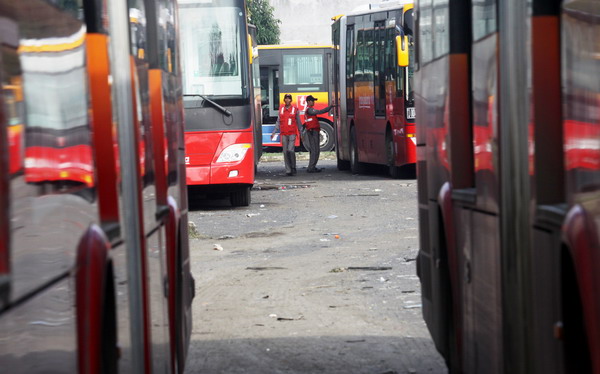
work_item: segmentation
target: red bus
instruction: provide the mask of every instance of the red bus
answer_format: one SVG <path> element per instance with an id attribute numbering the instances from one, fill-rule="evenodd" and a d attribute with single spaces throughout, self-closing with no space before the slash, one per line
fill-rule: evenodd
<path id="1" fill-rule="evenodd" d="M 206 196 L 216 198 L 229 195 L 232 206 L 249 206 L 251 197 L 250 193 L 254 180 L 255 170 L 262 151 L 261 140 L 260 100 L 255 93 L 253 68 L 258 65 L 247 24 L 245 2 L 241 0 L 217 0 L 208 2 L 200 0 L 180 0 L 181 37 L 183 70 L 183 89 L 185 112 L 187 182 L 191 197 Z"/>
<path id="2" fill-rule="evenodd" d="M 318 110 L 328 107 L 332 93 L 332 47 L 315 45 L 262 45 L 258 47 L 260 59 L 260 79 L 262 106 L 262 142 L 264 147 L 276 147 L 281 148 L 281 140 L 278 133 L 275 139 L 271 141 L 271 134 L 275 126 L 280 106 L 283 102 L 284 94 L 291 94 L 293 103 L 297 106 L 300 111 L 301 121 L 304 122 L 304 112 L 307 108 L 306 98 L 309 94 L 317 99 L 314 108 Z M 335 145 L 333 121 L 333 114 L 330 112 L 318 115 L 320 124 L 320 151 L 325 152 L 332 151 Z M 296 139 L 296 146 L 300 146 L 301 140 L 299 135 Z"/>
<path id="3" fill-rule="evenodd" d="M 187 236 L 187 208 L 183 143 L 183 112 L 174 1 L 154 3 L 133 0 L 125 3 L 97 1 L 51 3 L 43 0 L 1 1 L 0 6 L 1 51 L 0 58 L 0 258 L 0 367 L 11 373 L 73 372 L 88 373 L 183 373 L 191 329 L 191 304 L 195 286 L 190 272 Z"/>
<path id="4" fill-rule="evenodd" d="M 600 373 L 600 168 L 600 10 L 597 3 L 572 0 L 484 0 L 475 2 L 419 0 L 416 5 L 418 46 L 415 65 L 416 109 L 419 118 L 417 164 L 420 229 L 420 248 L 416 268 L 422 285 L 423 315 L 438 350 L 444 355 L 451 373 Z"/>
<path id="5" fill-rule="evenodd" d="M 335 112 L 336 146 L 338 169 L 343 170 L 351 169 L 354 174 L 365 171 L 366 163 L 388 165 L 391 177 L 414 177 L 416 156 L 415 119 L 413 91 L 413 69 L 410 60 L 413 55 L 413 1 L 400 1 L 378 6 L 371 5 L 368 10 L 356 11 L 348 15 L 336 17 L 332 27 L 334 50 L 334 101 L 340 105 Z"/>

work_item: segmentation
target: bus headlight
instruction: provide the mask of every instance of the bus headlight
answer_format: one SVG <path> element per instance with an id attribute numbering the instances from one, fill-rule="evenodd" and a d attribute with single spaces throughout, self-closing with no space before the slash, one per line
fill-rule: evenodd
<path id="1" fill-rule="evenodd" d="M 242 160 L 245 156 L 247 151 L 251 148 L 251 144 L 246 143 L 242 144 L 236 144 L 229 146 L 222 151 L 219 157 L 216 162 L 218 163 L 223 162 L 236 162 Z"/>

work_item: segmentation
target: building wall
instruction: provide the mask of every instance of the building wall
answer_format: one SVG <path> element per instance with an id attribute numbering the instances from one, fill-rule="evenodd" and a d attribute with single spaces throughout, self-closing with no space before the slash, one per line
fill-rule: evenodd
<path id="1" fill-rule="evenodd" d="M 269 0 L 269 2 L 274 8 L 274 16 L 281 20 L 280 28 L 281 32 L 280 39 L 282 44 L 302 43 L 303 44 L 331 44 L 331 18 L 337 15 L 346 14 L 360 6 L 366 6 L 371 2 L 378 2 L 380 1 L 358 0 L 314 0 L 310 1 L 292 0 Z"/>

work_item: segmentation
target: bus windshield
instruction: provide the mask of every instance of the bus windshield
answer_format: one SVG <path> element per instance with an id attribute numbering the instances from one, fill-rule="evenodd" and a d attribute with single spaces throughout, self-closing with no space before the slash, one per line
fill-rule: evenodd
<path id="1" fill-rule="evenodd" d="M 284 85 L 306 85 L 323 84 L 323 54 L 309 54 L 305 55 L 291 54 L 283 54 L 283 68 L 284 72 L 283 77 L 284 81 Z"/>
<path id="2" fill-rule="evenodd" d="M 235 7 L 207 7 L 202 4 L 180 4 L 180 21 L 183 76 L 183 91 L 185 95 L 201 95 L 209 97 L 213 100 L 244 98 L 248 97 L 248 79 L 244 66 L 243 43 L 245 36 L 243 14 L 242 9 Z"/>

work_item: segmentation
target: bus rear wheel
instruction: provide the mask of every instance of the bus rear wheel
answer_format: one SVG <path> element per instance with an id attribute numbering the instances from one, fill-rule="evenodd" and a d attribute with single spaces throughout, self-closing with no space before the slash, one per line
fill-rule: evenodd
<path id="1" fill-rule="evenodd" d="M 388 131 L 386 138 L 386 147 L 387 161 L 389 169 L 389 173 L 392 178 L 396 179 L 401 178 L 403 174 L 401 168 L 401 167 L 395 165 L 395 149 L 392 137 L 391 132 Z"/>
<path id="2" fill-rule="evenodd" d="M 230 197 L 230 201 L 232 206 L 236 207 L 243 206 L 249 206 L 251 199 L 251 187 L 247 186 L 249 187 L 243 187 L 239 190 L 231 192 Z"/>
<path id="3" fill-rule="evenodd" d="M 365 171 L 364 163 L 363 165 L 358 159 L 358 151 L 356 137 L 355 129 L 353 127 L 351 131 L 350 142 L 350 169 L 353 174 L 359 174 Z"/>

